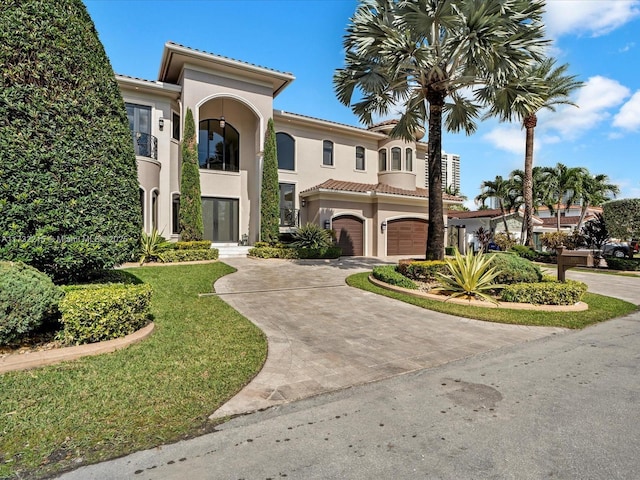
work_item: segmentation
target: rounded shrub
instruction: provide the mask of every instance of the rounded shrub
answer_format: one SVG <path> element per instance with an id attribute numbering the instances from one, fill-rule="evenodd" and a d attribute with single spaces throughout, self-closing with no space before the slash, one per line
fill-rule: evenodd
<path id="1" fill-rule="evenodd" d="M 48 276 L 34 268 L 19 262 L 0 262 L 0 345 L 16 341 L 32 332 L 42 325 L 47 318 L 56 310 L 57 305 L 63 294 L 61 290 L 53 284 L 52 280 Z"/>
<path id="2" fill-rule="evenodd" d="M 492 265 L 495 266 L 500 273 L 496 276 L 494 282 L 498 284 L 509 285 L 519 283 L 530 283 L 539 282 L 542 278 L 542 273 L 539 267 L 528 260 L 517 255 L 506 253 L 497 253 L 491 255 L 492 259 Z"/>
<path id="3" fill-rule="evenodd" d="M 528 246 L 515 244 L 511 246 L 509 250 L 515 253 L 519 256 L 528 260 L 535 261 L 538 255 L 536 251 Z"/>

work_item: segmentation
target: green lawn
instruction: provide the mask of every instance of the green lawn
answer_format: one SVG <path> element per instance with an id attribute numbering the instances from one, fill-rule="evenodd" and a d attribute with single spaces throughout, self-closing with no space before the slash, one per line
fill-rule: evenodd
<path id="1" fill-rule="evenodd" d="M 128 270 L 153 287 L 152 311 L 157 329 L 149 339 L 117 352 L 23 372 L 0 374 L 0 477 L 38 477 L 85 463 L 92 463 L 203 433 L 213 426 L 206 418 L 246 384 L 261 368 L 266 358 L 267 341 L 259 329 L 216 296 L 198 298 L 198 293 L 211 292 L 215 280 L 235 270 L 222 263 L 195 265 L 148 267 Z"/>
<path id="2" fill-rule="evenodd" d="M 387 290 L 372 284 L 368 279 L 370 271 L 352 275 L 347 278 L 347 283 L 351 286 L 389 297 L 427 309 L 462 317 L 500 323 L 539 326 L 550 326 L 577 329 L 591 324 L 626 315 L 637 310 L 637 306 L 628 302 L 605 296 L 589 293 L 585 294 L 583 301 L 589 305 L 589 310 L 581 312 L 547 312 L 531 310 L 517 310 L 486 308 L 461 305 L 416 297 Z"/>

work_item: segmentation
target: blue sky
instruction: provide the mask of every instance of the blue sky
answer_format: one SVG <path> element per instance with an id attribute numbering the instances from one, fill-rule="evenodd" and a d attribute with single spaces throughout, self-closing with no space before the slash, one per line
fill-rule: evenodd
<path id="1" fill-rule="evenodd" d="M 164 42 L 172 41 L 194 48 L 295 74 L 296 80 L 275 99 L 274 108 L 357 126 L 361 126 L 349 109 L 338 102 L 333 91 L 332 78 L 334 70 L 343 65 L 342 39 L 347 25 L 357 5 L 357 0 L 203 0 L 199 1 L 147 0 L 84 0 L 116 73 L 156 80 Z M 541 112 L 536 130 L 535 165 L 552 166 L 559 162 L 571 166 L 585 166 L 594 174 L 606 174 L 622 189 L 619 198 L 640 198 L 640 0 L 547 0 L 546 24 L 548 36 L 554 41 L 550 52 L 560 63 L 570 63 L 570 71 L 586 84 L 572 99 L 580 107 L 560 107 L 557 112 Z M 473 199 L 479 192 L 482 181 L 501 175 L 505 177 L 514 169 L 524 167 L 524 134 L 519 125 L 503 124 L 490 120 L 482 122 L 474 135 L 444 134 L 443 147 L 447 152 L 460 154 L 462 193 Z"/>

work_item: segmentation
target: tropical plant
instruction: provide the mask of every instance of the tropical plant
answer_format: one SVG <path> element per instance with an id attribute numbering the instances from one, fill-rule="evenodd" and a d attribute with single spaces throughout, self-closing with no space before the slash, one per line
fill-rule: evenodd
<path id="1" fill-rule="evenodd" d="M 290 245 L 295 248 L 309 248 L 316 249 L 329 247 L 333 245 L 333 240 L 330 232 L 320 227 L 318 224 L 308 223 L 294 230 L 292 235 L 293 241 Z"/>
<path id="2" fill-rule="evenodd" d="M 280 214 L 279 209 L 279 195 L 278 172 L 277 147 L 276 134 L 273 119 L 270 118 L 267 125 L 267 129 L 264 146 L 262 179 L 261 198 L 261 229 L 260 240 L 264 242 L 273 243 L 277 242 L 279 237 Z"/>
<path id="3" fill-rule="evenodd" d="M 605 243 L 606 243 L 610 240 L 610 236 L 607 227 L 603 214 L 597 213 L 595 218 L 585 223 L 581 230 L 581 233 L 587 245 L 591 248 L 600 251 Z"/>
<path id="4" fill-rule="evenodd" d="M 439 260 L 444 257 L 444 228 L 441 155 L 443 122 L 447 131 L 473 133 L 481 106 L 461 93 L 469 87 L 477 87 L 476 98 L 488 97 L 480 92 L 509 78 L 522 76 L 531 61 L 541 59 L 544 47 L 542 15 L 544 4 L 543 0 L 450 0 L 444 1 L 428 0 L 417 2 L 390 0 L 367 0 L 360 3 L 348 27 L 344 41 L 346 66 L 335 71 L 334 84 L 338 99 L 345 105 L 351 105 L 353 111 L 365 124 L 371 125 L 375 116 L 384 116 L 396 109 L 400 109 L 400 118 L 390 132 L 391 137 L 415 141 L 415 134 L 428 122 L 429 223 L 426 250 L 426 259 Z M 351 104 L 355 92 L 362 98 Z"/>
<path id="5" fill-rule="evenodd" d="M 542 167 L 538 166 L 534 166 L 531 173 L 532 181 L 532 202 L 531 209 L 534 214 L 538 214 L 540 207 L 550 203 L 547 201 L 548 193 L 545 189 L 546 185 L 546 177 L 549 173 Z M 524 204 L 524 194 L 525 174 L 524 170 L 517 169 L 510 172 L 510 181 L 512 190 L 511 195 L 516 198 L 515 202 L 519 207 Z M 527 230 L 529 226 L 526 217 L 523 221 L 521 233 L 521 244 L 532 243 L 534 241 L 528 242 Z"/>
<path id="6" fill-rule="evenodd" d="M 557 222 L 557 231 L 560 231 L 560 217 L 563 204 L 566 210 L 580 198 L 582 188 L 583 180 L 588 174 L 588 170 L 582 167 L 569 167 L 561 163 L 557 163 L 555 167 L 542 167 L 546 174 L 543 187 L 546 193 L 546 203 L 552 215 L 556 214 Z"/>
<path id="7" fill-rule="evenodd" d="M 456 251 L 454 259 L 445 258 L 450 274 L 448 275 L 437 273 L 437 277 L 442 286 L 432 289 L 435 291 L 443 291 L 450 292 L 450 298 L 455 298 L 462 297 L 470 300 L 476 298 L 481 298 L 496 304 L 499 303 L 488 292 L 504 287 L 504 285 L 494 284 L 493 281 L 500 272 L 496 267 L 492 266 L 492 257 L 479 253 L 474 256 L 472 252 L 468 252 L 465 256 Z"/>
<path id="8" fill-rule="evenodd" d="M 600 206 L 607 201 L 611 200 L 610 196 L 614 197 L 621 192 L 618 186 L 609 182 L 609 177 L 605 174 L 592 175 L 587 172 L 582 179 L 580 192 L 581 212 L 579 222 L 576 229 L 581 230 L 587 211 L 590 206 Z"/>
<path id="9" fill-rule="evenodd" d="M 513 236 L 505 232 L 495 233 L 493 241 L 502 251 L 506 251 L 512 248 L 516 243 L 516 241 Z"/>
<path id="10" fill-rule="evenodd" d="M 525 151 L 525 159 L 523 177 L 524 220 L 527 232 L 524 236 L 524 244 L 533 247 L 533 210 L 534 206 L 533 185 L 533 166 L 534 132 L 538 122 L 537 113 L 545 108 L 554 112 L 557 105 L 575 105 L 569 98 L 572 92 L 584 85 L 575 76 L 567 75 L 568 64 L 556 67 L 554 59 L 547 58 L 538 62 L 530 64 L 523 74 L 514 76 L 503 84 L 498 84 L 496 89 L 491 86 L 478 92 L 490 106 L 487 116 L 496 116 L 502 121 L 510 121 L 515 120 L 521 122 L 526 132 Z"/>
<path id="11" fill-rule="evenodd" d="M 496 283 L 504 284 L 525 283 L 539 282 L 542 278 L 542 273 L 539 267 L 531 261 L 511 253 L 504 253 L 503 252 L 490 254 L 493 264 L 500 272 L 495 279 Z"/>
<path id="12" fill-rule="evenodd" d="M 181 146 L 182 152 L 181 189 L 179 215 L 180 237 L 183 242 L 203 240 L 204 234 L 199 167 L 194 118 L 191 109 L 187 108 L 185 117 L 183 141 Z"/>
<path id="13" fill-rule="evenodd" d="M 632 238 L 640 238 L 640 199 L 625 199 L 608 202 L 603 205 L 603 214 L 607 224 L 609 232 L 612 237 L 626 240 Z"/>
<path id="14" fill-rule="evenodd" d="M 141 224 L 141 215 L 136 160 L 125 107 L 113 71 L 89 14 L 81 0 L 54 2 L 40 0 L 4 1 L 0 10 L 0 64 L 2 68 L 0 103 L 0 223 L 0 258 L 23 261 L 52 276 L 56 282 L 82 278 L 90 270 L 108 268 L 129 260 L 138 246 Z"/>
<path id="15" fill-rule="evenodd" d="M 475 198 L 475 202 L 485 205 L 487 199 L 493 198 L 497 200 L 499 205 L 505 230 L 508 236 L 509 230 L 506 216 L 515 206 L 513 200 L 510 194 L 512 190 L 512 186 L 511 182 L 498 175 L 493 181 L 489 180 L 482 181 L 481 188 L 482 192 Z"/>
<path id="16" fill-rule="evenodd" d="M 152 261 L 160 261 L 164 262 L 164 252 L 172 248 L 172 244 L 165 239 L 155 228 L 150 234 L 146 234 L 143 230 L 141 238 L 139 253 L 139 261 L 141 266 L 145 263 Z"/>
<path id="17" fill-rule="evenodd" d="M 481 226 L 474 233 L 474 234 L 480 245 L 482 252 L 486 252 L 490 243 L 492 239 L 492 233 Z"/>

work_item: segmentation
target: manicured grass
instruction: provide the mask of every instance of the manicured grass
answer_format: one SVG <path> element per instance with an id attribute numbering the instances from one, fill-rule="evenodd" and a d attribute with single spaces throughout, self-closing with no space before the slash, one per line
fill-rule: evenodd
<path id="1" fill-rule="evenodd" d="M 537 326 L 549 326 L 579 329 L 591 324 L 626 315 L 637 310 L 637 306 L 628 302 L 605 296 L 589 293 L 585 294 L 583 301 L 589 305 L 589 310 L 581 312 L 547 312 L 531 310 L 524 310 L 494 309 L 461 305 L 415 297 L 401 293 L 393 292 L 374 285 L 368 281 L 369 272 L 355 274 L 347 278 L 348 285 L 392 298 L 427 309 L 462 317 L 500 323 Z"/>
<path id="2" fill-rule="evenodd" d="M 211 292 L 214 280 L 235 270 L 222 263 L 206 264 L 139 268 L 128 271 L 153 286 L 152 309 L 156 330 L 149 339 L 118 352 L 23 372 L 8 373 L 0 376 L 0 477 L 36 477 L 85 463 L 92 463 L 203 433 L 212 427 L 207 417 L 244 386 L 260 369 L 266 359 L 267 343 L 261 331 L 215 295 L 199 298 L 198 293 Z"/>

